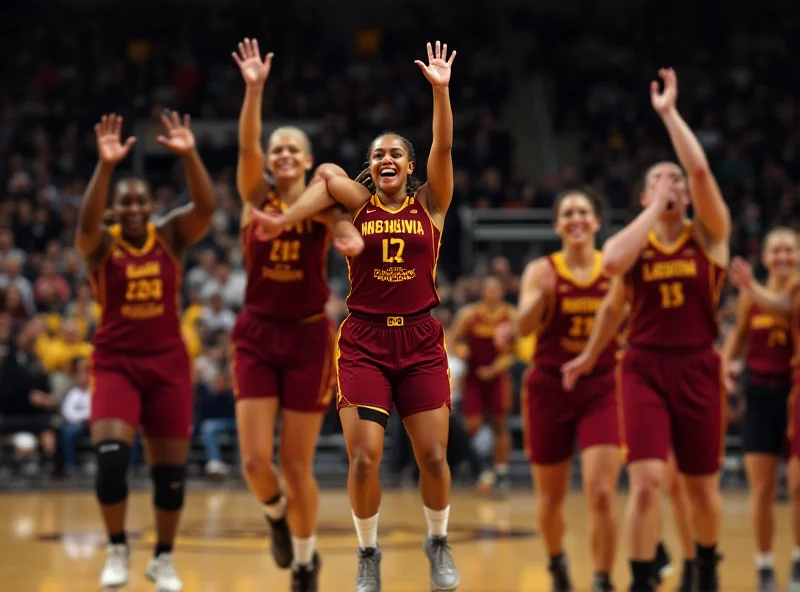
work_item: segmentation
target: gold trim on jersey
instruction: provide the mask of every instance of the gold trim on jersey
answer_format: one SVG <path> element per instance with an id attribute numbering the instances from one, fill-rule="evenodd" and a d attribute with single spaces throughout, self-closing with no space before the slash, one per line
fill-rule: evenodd
<path id="1" fill-rule="evenodd" d="M 397 214 L 401 212 L 408 207 L 416 203 L 416 199 L 411 196 L 407 196 L 405 200 L 398 210 L 391 210 L 381 202 L 377 194 L 373 194 L 369 202 L 374 206 L 388 213 L 393 215 Z"/>
<path id="2" fill-rule="evenodd" d="M 620 440 L 620 448 L 622 461 L 626 464 L 629 454 L 629 449 L 626 436 L 623 395 L 622 379 L 623 373 L 623 362 L 627 352 L 623 350 L 618 351 L 615 372 L 615 394 L 617 410 L 618 431 Z"/>
<path id="3" fill-rule="evenodd" d="M 332 397 L 337 374 L 335 364 L 335 340 L 334 327 L 332 319 L 327 319 L 327 335 L 328 337 L 326 345 L 325 358 L 320 386 L 317 401 L 322 405 L 328 405 Z"/>
<path id="4" fill-rule="evenodd" d="M 594 259 L 592 273 L 588 280 L 582 281 L 576 278 L 566 261 L 565 254 L 561 251 L 552 254 L 551 257 L 556 273 L 561 277 L 566 280 L 581 288 L 587 288 L 593 285 L 599 279 L 602 274 L 602 252 L 594 250 Z"/>
<path id="5" fill-rule="evenodd" d="M 693 226 L 691 222 L 685 222 L 684 227 L 681 234 L 676 241 L 676 242 L 671 245 L 665 245 L 657 238 L 655 231 L 650 231 L 648 238 L 650 245 L 665 255 L 671 255 L 673 254 L 682 248 L 689 238 L 693 236 L 692 229 Z"/>
<path id="6" fill-rule="evenodd" d="M 157 240 L 157 230 L 154 223 L 147 223 L 147 237 L 144 244 L 140 249 L 136 247 L 125 240 L 122 235 L 121 225 L 117 224 L 113 225 L 109 228 L 109 232 L 113 239 L 130 254 L 136 257 L 140 257 L 149 253 L 154 246 Z"/>
<path id="7" fill-rule="evenodd" d="M 341 356 L 340 341 L 344 325 L 350 317 L 349 313 L 346 318 L 343 320 L 338 329 L 335 342 L 335 369 L 336 375 L 337 397 L 337 408 L 344 398 L 341 386 L 339 367 L 339 361 Z"/>
<path id="8" fill-rule="evenodd" d="M 523 422 L 523 442 L 527 459 L 530 461 L 531 457 L 530 434 L 531 429 L 529 411 L 529 398 L 531 394 L 528 386 L 528 382 L 531 374 L 536 367 L 531 363 L 522 375 L 520 393 L 520 412 Z"/>

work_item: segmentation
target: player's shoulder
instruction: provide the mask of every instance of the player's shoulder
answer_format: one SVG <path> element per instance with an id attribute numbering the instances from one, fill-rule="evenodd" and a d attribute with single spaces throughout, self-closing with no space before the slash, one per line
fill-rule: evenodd
<path id="1" fill-rule="evenodd" d="M 531 277 L 535 277 L 545 269 L 549 267 L 553 268 L 552 254 L 539 256 L 526 264 L 523 270 L 523 276 Z"/>

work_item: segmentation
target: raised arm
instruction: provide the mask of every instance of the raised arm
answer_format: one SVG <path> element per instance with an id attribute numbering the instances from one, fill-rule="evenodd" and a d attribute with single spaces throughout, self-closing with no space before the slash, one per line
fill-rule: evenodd
<path id="1" fill-rule="evenodd" d="M 781 315 L 789 315 L 792 311 L 794 297 L 797 292 L 797 287 L 792 290 L 777 293 L 770 291 L 755 281 L 751 267 L 746 261 L 739 257 L 735 257 L 731 263 L 729 273 L 731 283 L 735 286 L 763 311 Z"/>
<path id="2" fill-rule="evenodd" d="M 646 242 L 648 235 L 661 213 L 665 211 L 669 197 L 669 190 L 668 181 L 662 178 L 657 181 L 652 200 L 636 218 L 624 228 L 605 242 L 602 251 L 602 260 L 603 270 L 608 274 L 614 276 L 622 276 L 630 269 L 638 257 L 643 246 Z"/>
<path id="3" fill-rule="evenodd" d="M 543 257 L 528 264 L 523 273 L 521 280 L 519 300 L 514 323 L 515 333 L 519 338 L 538 332 L 543 322 L 547 304 L 554 294 L 556 279 L 555 273 L 549 262 Z"/>
<path id="4" fill-rule="evenodd" d="M 434 50 L 431 43 L 427 43 L 428 65 L 419 60 L 415 61 L 433 88 L 433 140 L 427 164 L 427 187 L 418 194 L 426 199 L 426 204 L 431 214 L 443 218 L 447 211 L 452 200 L 454 181 L 452 155 L 453 133 L 453 118 L 449 92 L 449 85 L 451 74 L 451 67 L 457 53 L 453 51 L 447 59 L 447 45 L 436 41 Z"/>
<path id="5" fill-rule="evenodd" d="M 205 236 L 210 227 L 215 208 L 215 204 L 213 184 L 197 150 L 194 136 L 190 129 L 190 116 L 185 114 L 182 122 L 177 112 L 162 114 L 161 118 L 166 130 L 166 136 L 159 136 L 156 141 L 181 158 L 186 174 L 188 189 L 192 202 L 175 210 L 163 221 L 162 226 L 174 226 L 174 235 L 173 242 L 176 252 L 180 252 L 188 246 L 195 243 Z"/>
<path id="6" fill-rule="evenodd" d="M 121 140 L 122 117 L 113 114 L 102 116 L 100 123 L 95 125 L 98 154 L 98 162 L 84 195 L 78 215 L 76 238 L 76 249 L 90 265 L 101 259 L 108 244 L 108 234 L 102 224 L 103 215 L 106 207 L 112 174 L 117 164 L 126 157 L 136 140 L 135 137 L 129 137 L 122 145 Z"/>
<path id="7" fill-rule="evenodd" d="M 562 366 L 562 380 L 565 390 L 572 390 L 580 377 L 591 372 L 599 355 L 618 334 L 620 325 L 624 317 L 625 307 L 625 291 L 622 277 L 614 277 L 607 293 L 597 312 L 590 336 L 582 353 Z"/>
<path id="8" fill-rule="evenodd" d="M 731 231 L 731 218 L 729 209 L 723 198 L 717 183 L 710 169 L 707 158 L 700 143 L 677 109 L 676 104 L 678 89 L 677 75 L 672 68 L 659 70 L 659 75 L 664 83 L 664 89 L 659 94 L 659 84 L 654 80 L 651 84 L 651 98 L 653 107 L 661 118 L 669 134 L 672 144 L 680 162 L 688 177 L 689 188 L 696 218 L 710 238 L 716 242 L 728 242 Z"/>
<path id="9" fill-rule="evenodd" d="M 257 40 L 245 38 L 239 45 L 239 53 L 233 52 L 233 57 L 240 69 L 246 85 L 245 94 L 239 118 L 239 152 L 237 164 L 237 189 L 243 201 L 249 202 L 259 196 L 258 189 L 264 181 L 264 154 L 261 144 L 263 91 L 265 83 L 269 75 L 273 53 L 268 53 L 262 62 Z"/>

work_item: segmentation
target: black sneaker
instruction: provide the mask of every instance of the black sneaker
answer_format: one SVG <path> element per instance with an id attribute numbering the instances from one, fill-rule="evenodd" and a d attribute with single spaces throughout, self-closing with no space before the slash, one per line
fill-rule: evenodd
<path id="1" fill-rule="evenodd" d="M 267 519 L 271 532 L 271 553 L 277 566 L 282 569 L 287 569 L 291 566 L 293 559 L 293 550 L 290 530 L 285 517 L 277 520 Z"/>
<path id="2" fill-rule="evenodd" d="M 318 592 L 318 575 L 321 565 L 321 559 L 316 552 L 310 565 L 295 566 L 292 572 L 292 583 L 291 592 Z"/>
<path id="3" fill-rule="evenodd" d="M 790 575 L 789 592 L 800 592 L 800 559 L 796 559 L 792 561 L 792 565 Z"/>
<path id="4" fill-rule="evenodd" d="M 596 574 L 594 578 L 593 585 L 591 591 L 594 592 L 613 592 L 615 587 L 610 583 L 608 575 L 604 574 Z"/>
<path id="5" fill-rule="evenodd" d="M 758 585 L 757 592 L 777 592 L 777 585 L 775 573 L 773 567 L 763 567 L 758 569 L 757 575 Z"/>
<path id="6" fill-rule="evenodd" d="M 550 571 L 552 583 L 552 592 L 573 592 L 572 584 L 569 576 L 566 556 L 562 554 L 559 558 L 551 561 L 548 569 Z"/>
<path id="7" fill-rule="evenodd" d="M 680 583 L 677 592 L 694 592 L 695 590 L 694 586 L 697 579 L 695 562 L 692 560 L 684 560 L 684 565 Z"/>
<path id="8" fill-rule="evenodd" d="M 712 561 L 704 561 L 698 557 L 695 561 L 696 581 L 698 590 L 705 592 L 720 592 L 718 572 L 717 567 L 721 560 L 721 556 L 717 555 Z M 680 591 L 683 592 L 683 587 Z"/>
<path id="9" fill-rule="evenodd" d="M 653 564 L 655 578 L 657 583 L 659 584 L 674 571 L 671 560 L 671 558 L 665 546 L 662 542 L 659 542 L 657 547 L 656 554 Z"/>

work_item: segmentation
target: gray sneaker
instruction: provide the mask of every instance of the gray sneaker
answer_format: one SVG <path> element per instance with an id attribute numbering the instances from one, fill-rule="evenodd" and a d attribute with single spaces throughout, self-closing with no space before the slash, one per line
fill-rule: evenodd
<path id="1" fill-rule="evenodd" d="M 460 583 L 460 579 L 458 571 L 455 566 L 452 557 L 451 550 L 446 536 L 426 537 L 423 548 L 430 562 L 430 569 L 431 591 L 436 592 L 452 591 L 457 590 Z"/>
<path id="2" fill-rule="evenodd" d="M 796 560 L 793 560 L 790 575 L 789 592 L 800 592 L 800 559 Z"/>
<path id="3" fill-rule="evenodd" d="M 777 592 L 778 589 L 774 570 L 770 567 L 763 567 L 758 569 L 757 575 L 758 583 L 757 592 Z"/>
<path id="4" fill-rule="evenodd" d="M 367 548 L 359 548 L 359 560 L 355 592 L 381 592 L 381 578 L 380 565 L 382 556 L 379 546 Z"/>

